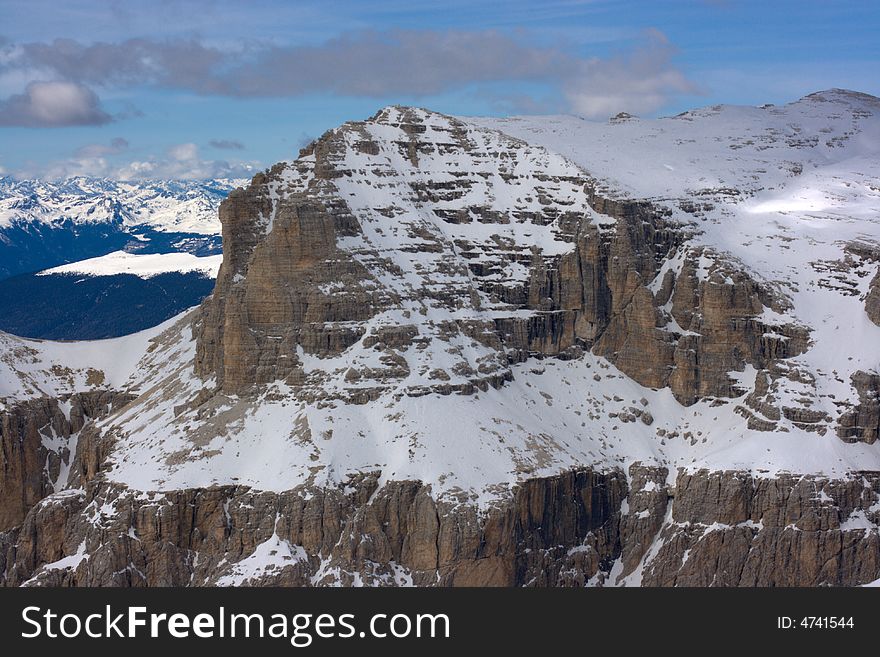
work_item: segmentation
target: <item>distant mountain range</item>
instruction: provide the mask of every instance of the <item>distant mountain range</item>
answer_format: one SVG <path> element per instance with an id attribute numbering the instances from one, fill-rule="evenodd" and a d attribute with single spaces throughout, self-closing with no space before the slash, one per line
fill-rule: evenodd
<path id="1" fill-rule="evenodd" d="M 221 253 L 219 205 L 230 191 L 246 181 L 238 180 L 163 181 L 129 182 L 80 177 L 54 182 L 0 177 L 0 329 L 28 337 L 60 339 L 91 339 L 118 336 L 152 326 L 197 303 L 210 292 L 216 272 L 215 257 Z M 164 254 L 189 254 L 190 260 L 205 258 L 206 262 L 195 265 L 184 258 L 156 257 Z M 70 269 L 70 264 L 84 261 L 88 264 Z"/>
<path id="2" fill-rule="evenodd" d="M 220 225 L 217 212 L 220 203 L 231 190 L 246 182 L 241 180 L 164 181 L 128 182 L 79 177 L 57 182 L 30 180 L 19 181 L 8 177 L 0 177 L 0 279 L 106 254 L 121 249 L 132 252 L 153 253 L 184 251 L 200 256 L 220 253 Z"/>

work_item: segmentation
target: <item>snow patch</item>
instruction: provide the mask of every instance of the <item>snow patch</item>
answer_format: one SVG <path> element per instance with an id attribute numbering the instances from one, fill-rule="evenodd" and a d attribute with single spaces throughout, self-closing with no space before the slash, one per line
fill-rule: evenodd
<path id="1" fill-rule="evenodd" d="M 175 253 L 147 254 L 130 253 L 123 251 L 117 251 L 106 255 L 76 262 L 41 271 L 36 275 L 43 276 L 58 274 L 82 274 L 92 276 L 109 276 L 121 274 L 130 274 L 146 279 L 162 274 L 175 272 L 180 273 L 200 272 L 215 279 L 222 263 L 222 255 L 198 257 L 186 252 Z"/>

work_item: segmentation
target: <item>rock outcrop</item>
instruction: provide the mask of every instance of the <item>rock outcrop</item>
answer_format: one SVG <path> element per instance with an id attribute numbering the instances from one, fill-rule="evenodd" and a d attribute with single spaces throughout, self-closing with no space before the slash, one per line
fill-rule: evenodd
<path id="1" fill-rule="evenodd" d="M 89 420 L 106 415 L 112 408 L 121 406 L 131 400 L 132 396 L 107 390 L 72 394 L 57 399 L 45 397 L 19 403 L 0 412 L 0 521 L 0 532 L 19 525 L 32 507 L 51 493 L 66 488 L 68 484 L 68 475 L 75 455 L 78 435 Z"/>
<path id="2" fill-rule="evenodd" d="M 789 475 L 776 478 L 754 478 L 739 472 L 699 472 L 678 475 L 671 507 L 671 518 L 659 533 L 655 553 L 645 569 L 641 584 L 652 586 L 787 586 L 856 585 L 869 582 L 880 566 L 880 534 L 877 530 L 880 510 L 877 493 L 880 476 L 876 473 L 865 473 L 847 480 L 837 480 Z"/>
<path id="3" fill-rule="evenodd" d="M 880 439 L 880 374 L 868 372 L 858 371 L 852 377 L 852 385 L 858 393 L 858 403 L 849 411 L 841 417 L 837 435 L 847 442 L 855 442 L 859 441 L 871 444 Z"/>
<path id="4" fill-rule="evenodd" d="M 880 270 L 876 273 L 871 281 L 865 303 L 866 312 L 871 321 L 880 326 Z"/>

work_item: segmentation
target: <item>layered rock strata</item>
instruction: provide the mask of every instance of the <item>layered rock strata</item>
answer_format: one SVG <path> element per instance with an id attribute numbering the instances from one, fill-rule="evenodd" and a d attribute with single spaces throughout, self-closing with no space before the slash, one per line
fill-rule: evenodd
<path id="1" fill-rule="evenodd" d="M 346 124 L 315 141 L 294 164 L 281 164 L 255 178 L 247 189 L 233 192 L 221 207 L 225 255 L 213 297 L 205 303 L 195 367 L 204 376 L 216 375 L 219 389 L 234 394 L 280 379 L 309 392 L 303 354 L 325 358 L 347 353 L 353 360 L 339 395 L 357 401 L 376 397 L 362 394 L 368 381 L 378 390 L 402 383 L 406 393 L 470 391 L 510 379 L 508 365 L 533 356 L 570 356 L 578 349 L 593 349 L 643 386 L 668 387 L 684 405 L 708 396 L 736 397 L 742 393 L 728 373 L 750 364 L 759 369 L 807 349 L 808 331 L 794 324 L 775 325 L 759 318 L 765 308 L 782 309 L 785 299 L 712 251 L 684 245 L 690 229 L 670 219 L 668 210 L 646 203 L 605 198 L 586 174 L 549 152 L 496 133 L 477 131 L 457 119 L 410 108 L 387 108 L 368 121 Z M 477 356 L 463 356 L 450 368 L 428 367 L 410 351 L 430 341 L 454 344 L 460 340 L 477 343 Z M 361 366 L 351 347 L 377 352 L 378 367 Z M 522 161 L 537 162 L 542 170 L 522 170 Z M 369 201 L 379 192 L 385 207 Z"/>

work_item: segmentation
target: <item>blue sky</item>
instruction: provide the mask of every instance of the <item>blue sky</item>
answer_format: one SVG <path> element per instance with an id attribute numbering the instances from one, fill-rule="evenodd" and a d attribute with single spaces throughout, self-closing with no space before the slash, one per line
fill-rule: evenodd
<path id="1" fill-rule="evenodd" d="M 700 105 L 783 103 L 821 89 L 840 86 L 880 96 L 880 2 L 689 0 L 402 1 L 182 0 L 125 1 L 73 0 L 0 0 L 0 172 L 20 177 L 86 175 L 125 177 L 197 177 L 237 175 L 294 157 L 303 143 L 345 120 L 365 118 L 389 103 L 416 104 L 452 114 L 570 113 L 601 121 L 621 110 L 644 116 L 662 116 Z"/>

